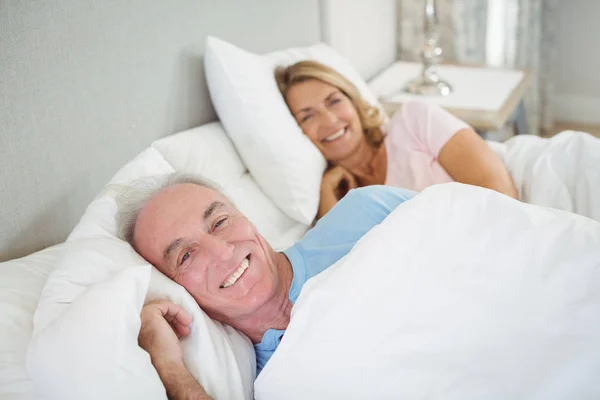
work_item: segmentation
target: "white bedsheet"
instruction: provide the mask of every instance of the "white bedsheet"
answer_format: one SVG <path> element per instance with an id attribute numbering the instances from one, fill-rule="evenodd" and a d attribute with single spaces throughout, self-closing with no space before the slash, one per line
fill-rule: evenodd
<path id="1" fill-rule="evenodd" d="M 363 237 L 346 257 L 307 283 L 293 309 L 291 322 L 279 347 L 255 382 L 256 399 L 486 399 L 565 399 L 600 398 L 600 223 L 581 216 L 522 203 L 489 190 L 454 183 L 431 187 L 414 199 L 401 205 L 386 220 Z"/>
<path id="2" fill-rule="evenodd" d="M 550 139 L 546 139 L 531 135 L 517 136 L 509 140 L 499 148 L 505 163 L 512 175 L 519 192 L 520 199 L 526 202 L 578 213 L 600 221 L 600 140 L 586 133 L 573 131 L 565 131 Z"/>

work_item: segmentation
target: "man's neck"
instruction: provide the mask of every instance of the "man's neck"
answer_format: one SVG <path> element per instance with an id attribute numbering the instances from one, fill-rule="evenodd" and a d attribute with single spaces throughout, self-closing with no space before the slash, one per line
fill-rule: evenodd
<path id="1" fill-rule="evenodd" d="M 275 253 L 275 259 L 276 267 L 278 271 L 279 281 L 278 287 L 273 297 L 252 315 L 247 318 L 240 318 L 235 321 L 235 328 L 241 331 L 249 337 L 253 343 L 260 343 L 266 331 L 270 329 L 286 329 L 289 323 L 291 314 L 292 304 L 289 298 L 289 293 L 293 276 L 293 271 L 290 262 L 283 253 Z"/>

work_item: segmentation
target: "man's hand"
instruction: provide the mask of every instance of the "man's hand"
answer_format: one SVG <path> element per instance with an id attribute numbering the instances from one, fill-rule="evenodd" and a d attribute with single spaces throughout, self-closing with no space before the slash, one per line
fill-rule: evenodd
<path id="1" fill-rule="evenodd" d="M 141 312 L 141 327 L 138 339 L 139 345 L 150 354 L 152 361 L 156 368 L 164 364 L 168 364 L 183 365 L 183 356 L 179 338 L 189 335 L 191 331 L 190 326 L 192 319 L 183 308 L 169 301 L 162 300 L 149 303 L 144 306 Z"/>
<path id="2" fill-rule="evenodd" d="M 210 399 L 202 387 L 193 377 L 184 365 L 182 350 L 179 339 L 188 336 L 191 331 L 190 327 L 192 320 L 188 313 L 181 307 L 169 301 L 163 300 L 150 303 L 144 306 L 140 314 L 141 322 L 141 327 L 138 339 L 139 345 L 149 353 L 153 364 L 158 373 L 170 399 Z"/>

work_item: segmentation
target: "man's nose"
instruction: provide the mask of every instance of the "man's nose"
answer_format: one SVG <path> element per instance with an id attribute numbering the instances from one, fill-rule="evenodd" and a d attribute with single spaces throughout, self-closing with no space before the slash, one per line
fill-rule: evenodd
<path id="1" fill-rule="evenodd" d="M 235 246 L 226 240 L 211 235 L 207 235 L 204 239 L 203 247 L 204 247 L 206 253 L 210 255 L 213 260 L 218 261 L 226 261 L 230 260 L 233 255 L 234 250 Z"/>

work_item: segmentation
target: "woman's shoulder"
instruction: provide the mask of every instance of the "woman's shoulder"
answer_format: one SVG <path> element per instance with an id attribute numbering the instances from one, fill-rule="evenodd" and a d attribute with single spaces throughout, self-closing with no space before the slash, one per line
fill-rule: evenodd
<path id="1" fill-rule="evenodd" d="M 407 140 L 415 143 L 415 148 L 426 151 L 436 157 L 438 156 L 441 149 L 458 131 L 470 127 L 466 123 L 450 113 L 450 112 L 435 103 L 420 101 L 410 101 L 402 105 L 404 106 L 394 115 L 390 129 L 390 136 L 402 137 L 403 142 Z"/>
<path id="2" fill-rule="evenodd" d="M 389 120 L 386 131 L 387 139 L 392 143 L 399 140 L 402 141 L 403 146 L 407 145 L 406 141 L 418 140 L 416 136 L 422 130 L 418 127 L 424 126 L 426 121 L 429 117 L 432 105 L 422 101 L 412 100 L 404 103 L 392 116 Z"/>
<path id="3" fill-rule="evenodd" d="M 403 103 L 401 107 L 394 113 L 391 119 L 393 123 L 393 121 L 401 119 L 417 120 L 428 116 L 432 112 L 440 110 L 439 106 L 435 104 L 419 100 L 410 100 Z"/>

